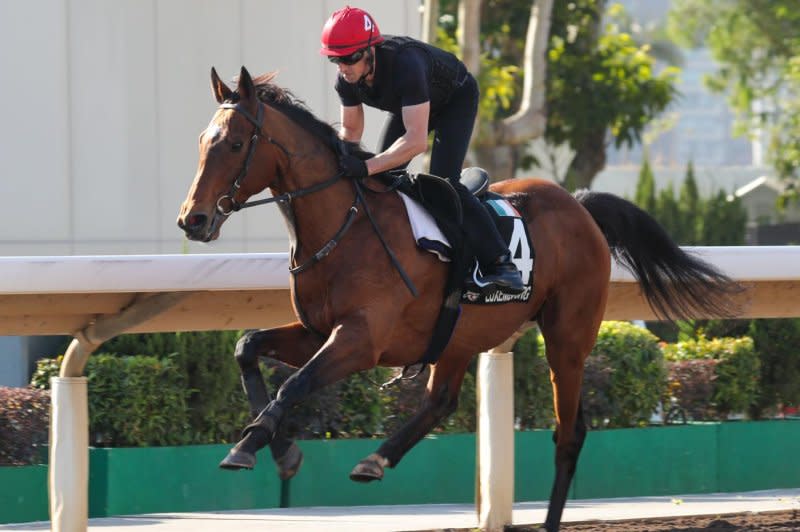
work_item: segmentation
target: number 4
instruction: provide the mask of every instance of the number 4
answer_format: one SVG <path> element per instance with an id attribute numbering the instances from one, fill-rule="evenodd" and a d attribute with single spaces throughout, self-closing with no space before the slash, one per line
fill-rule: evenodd
<path id="1" fill-rule="evenodd" d="M 530 247 L 527 239 L 523 220 L 519 218 L 514 218 L 513 231 L 509 243 L 509 249 L 513 261 L 521 273 L 522 277 L 523 283 L 527 285 L 530 279 L 533 267 L 533 260 L 531 256 Z"/>

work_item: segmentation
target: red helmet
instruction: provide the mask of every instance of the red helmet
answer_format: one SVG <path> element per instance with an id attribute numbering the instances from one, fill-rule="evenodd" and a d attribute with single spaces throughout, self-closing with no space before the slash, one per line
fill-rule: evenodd
<path id="1" fill-rule="evenodd" d="M 347 7 L 333 13 L 323 27 L 321 38 L 322 47 L 320 53 L 327 56 L 346 56 L 360 50 L 384 41 L 377 25 L 372 17 L 363 9 Z"/>

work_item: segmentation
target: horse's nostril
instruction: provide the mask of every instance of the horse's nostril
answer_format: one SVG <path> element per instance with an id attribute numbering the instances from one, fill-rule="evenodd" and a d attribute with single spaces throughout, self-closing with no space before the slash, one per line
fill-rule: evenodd
<path id="1" fill-rule="evenodd" d="M 187 219 L 187 226 L 191 228 L 199 228 L 204 226 L 206 222 L 207 217 L 203 214 L 196 214 L 190 215 Z"/>
<path id="2" fill-rule="evenodd" d="M 178 222 L 179 227 L 185 231 L 188 235 L 198 234 L 204 230 L 207 222 L 207 216 L 203 214 L 190 214 Z"/>

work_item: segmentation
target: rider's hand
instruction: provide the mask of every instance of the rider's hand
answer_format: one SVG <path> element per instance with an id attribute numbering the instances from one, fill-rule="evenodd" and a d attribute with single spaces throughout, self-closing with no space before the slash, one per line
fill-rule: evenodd
<path id="1" fill-rule="evenodd" d="M 366 178 L 369 174 L 366 162 L 350 154 L 344 154 L 340 159 L 339 163 L 345 177 L 358 178 Z"/>

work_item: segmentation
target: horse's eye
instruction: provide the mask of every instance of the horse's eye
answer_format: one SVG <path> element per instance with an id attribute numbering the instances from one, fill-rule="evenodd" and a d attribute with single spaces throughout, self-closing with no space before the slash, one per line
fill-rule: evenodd
<path id="1" fill-rule="evenodd" d="M 234 142 L 231 148 L 233 152 L 240 152 L 243 146 L 243 142 Z"/>

